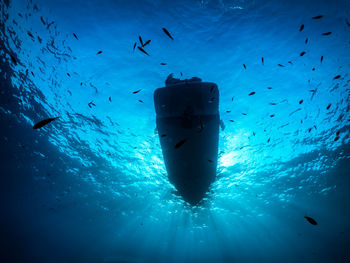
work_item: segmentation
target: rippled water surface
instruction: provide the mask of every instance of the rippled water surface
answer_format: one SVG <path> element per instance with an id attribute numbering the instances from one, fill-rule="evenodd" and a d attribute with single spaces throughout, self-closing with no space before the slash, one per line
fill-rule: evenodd
<path id="1" fill-rule="evenodd" d="M 349 90 L 350 74 L 350 2 L 345 0 L 332 1 L 222 0 L 193 1 L 57 0 L 43 1 L 2 0 L 1 5 L 0 131 L 1 197 L 1 257 L 7 262 L 350 262 L 349 248 L 350 244 Z M 217 179 L 201 204 L 193 207 L 185 203 L 168 180 L 155 123 L 153 92 L 162 86 L 170 73 L 181 80 L 195 76 L 218 85 L 220 92 L 220 116 L 226 128 L 220 130 Z M 61 117 L 38 131 L 31 127 L 40 120 L 57 116 Z M 152 41 L 144 48 L 149 56 L 132 47 L 140 38 Z M 313 217 L 319 224 L 311 225 L 303 216 Z M 162 27 L 167 28 L 174 40 L 163 33 Z"/>

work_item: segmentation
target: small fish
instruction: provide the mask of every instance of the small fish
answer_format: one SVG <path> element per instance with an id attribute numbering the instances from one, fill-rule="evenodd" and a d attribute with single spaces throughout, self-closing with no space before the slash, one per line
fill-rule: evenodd
<path id="1" fill-rule="evenodd" d="M 81 82 L 80 85 L 81 87 L 83 84 L 83 82 Z"/>
<path id="2" fill-rule="evenodd" d="M 42 40 L 38 35 L 37 38 L 40 44 L 41 42 L 42 44 Z"/>
<path id="3" fill-rule="evenodd" d="M 180 76 L 183 76 L 183 74 L 184 73 L 180 72 Z"/>
<path id="4" fill-rule="evenodd" d="M 342 76 L 341 75 L 337 75 L 332 79 L 334 80 L 338 79 Z"/>
<path id="5" fill-rule="evenodd" d="M 208 162 L 212 163 L 213 161 L 209 159 L 208 158 Z"/>
<path id="6" fill-rule="evenodd" d="M 264 65 L 264 57 L 261 58 L 262 62 L 262 65 Z"/>
<path id="7" fill-rule="evenodd" d="M 273 88 L 271 87 L 267 87 L 267 89 L 271 90 Z"/>
<path id="8" fill-rule="evenodd" d="M 312 129 L 313 128 L 309 128 L 308 131 L 310 133 Z"/>
<path id="9" fill-rule="evenodd" d="M 246 116 L 248 114 L 245 113 L 243 113 L 241 114 Z"/>
<path id="10" fill-rule="evenodd" d="M 131 93 L 135 94 L 139 93 L 142 89 L 138 90 L 137 90 Z"/>
<path id="11" fill-rule="evenodd" d="M 232 111 L 228 110 L 227 109 L 226 113 L 230 113 Z"/>
<path id="12" fill-rule="evenodd" d="M 147 45 L 151 42 L 151 40 L 147 40 L 142 46 L 143 47 Z"/>
<path id="13" fill-rule="evenodd" d="M 304 51 L 300 53 L 300 56 L 303 56 L 307 53 Z"/>
<path id="14" fill-rule="evenodd" d="M 112 100 L 110 96 L 109 99 L 110 103 Z"/>
<path id="15" fill-rule="evenodd" d="M 44 26 L 45 24 L 46 26 L 46 23 L 41 15 L 40 19 Z"/>
<path id="16" fill-rule="evenodd" d="M 234 99 L 234 97 L 232 97 L 231 101 L 235 100 Z"/>
<path id="17" fill-rule="evenodd" d="M 76 34 L 74 32 L 73 35 L 77 40 L 79 40 Z"/>
<path id="18" fill-rule="evenodd" d="M 329 104 L 326 109 L 329 110 L 331 106 L 331 104 Z"/>
<path id="19" fill-rule="evenodd" d="M 133 46 L 133 52 L 135 50 L 137 43 L 136 41 Z"/>
<path id="20" fill-rule="evenodd" d="M 96 106 L 93 102 L 89 102 L 88 104 L 89 108 L 92 108 L 92 106 Z"/>
<path id="21" fill-rule="evenodd" d="M 174 147 L 176 149 L 180 148 L 187 140 L 188 139 L 184 139 L 182 140 L 177 143 L 176 144 Z"/>
<path id="22" fill-rule="evenodd" d="M 309 43 L 308 42 L 308 38 L 305 39 L 305 44 Z"/>
<path id="23" fill-rule="evenodd" d="M 139 39 L 141 46 L 145 46 L 143 45 L 143 41 L 140 35 L 139 38 Z"/>
<path id="24" fill-rule="evenodd" d="M 162 63 L 164 62 L 160 63 L 160 65 L 167 65 L 167 63 Z"/>
<path id="25" fill-rule="evenodd" d="M 322 63 L 324 57 L 322 56 L 321 55 L 320 62 Z"/>
<path id="26" fill-rule="evenodd" d="M 145 103 L 141 100 L 137 100 L 141 103 Z"/>
<path id="27" fill-rule="evenodd" d="M 350 23 L 347 19 L 346 17 L 345 21 L 348 27 L 349 26 L 350 28 Z"/>
<path id="28" fill-rule="evenodd" d="M 307 216 L 304 216 L 304 217 L 309 223 L 313 225 L 317 225 L 317 221 L 316 223 L 315 219 L 312 218 Z"/>
<path id="29" fill-rule="evenodd" d="M 137 48 L 142 52 L 147 55 L 150 56 L 142 47 L 138 46 Z"/>
<path id="30" fill-rule="evenodd" d="M 278 66 L 282 67 L 286 67 L 284 65 L 280 64 L 278 64 Z"/>
<path id="31" fill-rule="evenodd" d="M 167 135 L 166 134 L 162 134 L 161 137 L 166 137 Z"/>
<path id="32" fill-rule="evenodd" d="M 18 17 L 19 16 L 23 18 L 22 14 L 20 13 L 18 13 Z"/>
<path id="33" fill-rule="evenodd" d="M 234 122 L 234 120 L 229 120 L 230 122 Z"/>
<path id="34" fill-rule="evenodd" d="M 246 70 L 246 65 L 244 64 L 243 65 L 243 66 Z"/>
<path id="35" fill-rule="evenodd" d="M 315 68 L 312 68 L 312 71 L 315 71 Z"/>
<path id="36" fill-rule="evenodd" d="M 271 103 L 273 102 L 269 103 L 269 105 L 277 105 L 277 103 Z"/>
<path id="37" fill-rule="evenodd" d="M 17 61 L 15 57 L 14 56 L 10 54 L 10 56 L 11 60 L 14 65 L 17 65 Z"/>
<path id="38" fill-rule="evenodd" d="M 270 137 L 267 141 L 268 144 L 270 141 Z"/>
<path id="39" fill-rule="evenodd" d="M 68 77 L 70 77 L 72 76 L 68 73 L 66 73 Z"/>
<path id="40" fill-rule="evenodd" d="M 59 118 L 60 117 L 54 117 L 56 118 L 51 118 L 45 119 L 37 123 L 33 126 L 33 129 L 37 129 L 41 128 L 46 125 L 55 120 Z"/>
<path id="41" fill-rule="evenodd" d="M 102 53 L 101 49 L 100 51 L 99 51 L 95 54 L 98 55 Z"/>
<path id="42" fill-rule="evenodd" d="M 174 40 L 172 36 L 170 34 L 166 28 L 162 28 L 162 29 L 167 36 L 173 40 Z"/>
<path id="43" fill-rule="evenodd" d="M 29 36 L 34 39 L 34 38 L 33 34 L 29 31 L 27 31 L 28 36 Z"/>
<path id="44" fill-rule="evenodd" d="M 304 25 L 303 23 L 300 27 L 299 32 L 300 32 L 304 29 Z"/>
<path id="45" fill-rule="evenodd" d="M 293 65 L 292 61 L 288 61 L 289 64 Z M 283 65 L 282 64 L 282 66 L 283 66 Z"/>
<path id="46" fill-rule="evenodd" d="M 312 19 L 320 19 L 324 16 L 323 15 L 320 15 L 312 17 Z"/>
<path id="47" fill-rule="evenodd" d="M 299 104 L 302 104 L 303 102 L 303 100 L 301 100 L 300 99 Z"/>
<path id="48" fill-rule="evenodd" d="M 255 92 L 252 92 L 247 95 L 250 96 L 251 96 L 255 94 Z"/>
<path id="49" fill-rule="evenodd" d="M 338 141 L 340 137 L 338 136 L 337 135 L 334 139 L 334 141 Z"/>
<path id="50" fill-rule="evenodd" d="M 255 136 L 256 135 L 254 131 L 253 132 L 253 136 Z"/>
<path id="51" fill-rule="evenodd" d="M 270 116 L 270 117 L 274 117 L 276 115 L 273 114 L 271 115 Z"/>
<path id="52" fill-rule="evenodd" d="M 333 32 L 324 32 L 326 33 L 322 33 L 322 35 L 327 36 L 331 34 Z"/>

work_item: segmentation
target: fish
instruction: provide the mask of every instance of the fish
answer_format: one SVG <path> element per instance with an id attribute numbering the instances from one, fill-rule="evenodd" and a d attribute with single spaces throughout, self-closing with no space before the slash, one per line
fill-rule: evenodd
<path id="1" fill-rule="evenodd" d="M 338 141 L 340 137 L 338 136 L 337 135 L 334 139 L 334 141 Z"/>
<path id="2" fill-rule="evenodd" d="M 331 106 L 331 104 L 329 104 L 326 109 L 329 110 Z"/>
<path id="3" fill-rule="evenodd" d="M 112 100 L 110 96 L 109 99 L 110 103 Z"/>
<path id="4" fill-rule="evenodd" d="M 89 108 L 92 108 L 92 106 L 96 106 L 93 102 L 89 102 L 88 104 Z"/>
<path id="5" fill-rule="evenodd" d="M 209 159 L 208 158 L 208 162 L 212 163 L 213 161 Z"/>
<path id="6" fill-rule="evenodd" d="M 28 36 L 29 36 L 34 39 L 34 38 L 33 34 L 29 31 L 27 31 Z"/>
<path id="7" fill-rule="evenodd" d="M 135 50 L 137 43 L 138 42 L 134 42 L 133 48 L 133 52 Z"/>
<path id="8" fill-rule="evenodd" d="M 270 141 L 270 137 L 267 141 L 268 144 Z"/>
<path id="9" fill-rule="evenodd" d="M 10 56 L 11 60 L 14 65 L 17 65 L 17 61 L 15 57 L 14 56 L 10 54 Z"/>
<path id="10" fill-rule="evenodd" d="M 273 114 L 271 115 L 270 116 L 270 117 L 274 117 L 276 115 Z"/>
<path id="11" fill-rule="evenodd" d="M 309 128 L 308 131 L 310 133 L 312 129 L 313 128 Z"/>
<path id="12" fill-rule="evenodd" d="M 256 135 L 254 131 L 253 132 L 253 136 L 255 136 Z"/>
<path id="13" fill-rule="evenodd" d="M 40 19 L 44 26 L 45 24 L 46 26 L 46 22 L 45 22 L 43 17 L 41 15 Z"/>
<path id="14" fill-rule="evenodd" d="M 234 97 L 232 97 L 231 101 L 235 100 L 234 99 Z"/>
<path id="15" fill-rule="evenodd" d="M 345 21 L 348 27 L 349 26 L 350 28 L 350 23 L 347 19 L 346 17 Z"/>
<path id="16" fill-rule="evenodd" d="M 74 32 L 73 35 L 77 40 L 79 40 L 76 34 Z"/>
<path id="17" fill-rule="evenodd" d="M 229 120 L 230 122 L 234 122 L 234 120 Z"/>
<path id="18" fill-rule="evenodd" d="M 289 64 L 293 65 L 292 61 L 288 61 Z M 283 65 L 282 64 L 282 66 L 283 66 Z"/>
<path id="19" fill-rule="evenodd" d="M 303 100 L 301 100 L 300 99 L 299 104 L 302 104 L 303 102 Z"/>
<path id="20" fill-rule="evenodd" d="M 261 58 L 262 62 L 262 65 L 264 65 L 264 57 Z"/>
<path id="21" fill-rule="evenodd" d="M 81 82 L 80 85 L 81 87 L 83 84 L 83 82 Z"/>
<path id="22" fill-rule="evenodd" d="M 312 68 L 312 71 L 315 71 L 315 68 Z"/>
<path id="23" fill-rule="evenodd" d="M 161 137 L 166 137 L 167 135 L 166 134 L 162 134 Z"/>
<path id="24" fill-rule="evenodd" d="M 140 35 L 139 38 L 139 39 L 141 46 L 145 46 L 143 45 L 143 41 Z"/>
<path id="25" fill-rule="evenodd" d="M 143 47 L 147 45 L 151 42 L 151 40 L 147 40 L 142 46 Z"/>
<path id="26" fill-rule="evenodd" d="M 322 63 L 324 57 L 322 56 L 321 55 L 320 62 Z"/>
<path id="27" fill-rule="evenodd" d="M 269 105 L 277 105 L 277 103 L 274 103 L 270 102 Z"/>
<path id="28" fill-rule="evenodd" d="M 342 76 L 341 75 L 337 75 L 332 79 L 334 80 L 338 79 Z"/>
<path id="29" fill-rule="evenodd" d="M 308 38 L 305 39 L 305 44 L 309 43 L 308 42 Z"/>
<path id="30" fill-rule="evenodd" d="M 183 74 L 184 73 L 180 72 L 180 76 L 183 76 Z"/>
<path id="31" fill-rule="evenodd" d="M 317 224 L 316 220 L 310 217 L 306 216 L 303 217 L 309 222 L 309 223 L 313 225 L 317 225 Z"/>
<path id="32" fill-rule="evenodd" d="M 41 42 L 42 44 L 42 40 L 38 35 L 37 38 L 40 44 Z"/>
<path id="33" fill-rule="evenodd" d="M 131 93 L 135 94 L 139 93 L 142 89 L 138 90 L 137 90 Z"/>
<path id="34" fill-rule="evenodd" d="M 331 34 L 333 32 L 324 32 L 326 33 L 322 33 L 322 35 L 327 36 Z"/>
<path id="35" fill-rule="evenodd" d="M 33 129 L 37 129 L 41 128 L 46 125 L 59 118 L 60 117 L 53 117 L 55 118 L 50 118 L 42 120 L 37 123 L 33 126 Z"/>
<path id="36" fill-rule="evenodd" d="M 175 39 L 171 36 L 171 35 L 166 28 L 162 28 L 162 29 L 167 36 L 173 40 Z"/>
<path id="37" fill-rule="evenodd" d="M 160 65 L 167 65 L 167 63 L 162 63 L 164 62 L 160 63 Z"/>
<path id="38" fill-rule="evenodd" d="M 307 53 L 304 51 L 300 53 L 300 56 L 303 56 Z"/>
<path id="39" fill-rule="evenodd" d="M 323 15 L 320 15 L 312 17 L 312 19 L 320 19 L 324 16 Z"/>
<path id="40" fill-rule="evenodd" d="M 284 65 L 280 64 L 278 64 L 278 66 L 282 67 L 286 67 Z"/>
<path id="41" fill-rule="evenodd" d="M 246 70 L 246 65 L 244 64 L 243 65 L 243 66 Z"/>
<path id="42" fill-rule="evenodd" d="M 246 116 L 248 114 L 245 113 L 243 113 L 241 114 Z"/>
<path id="43" fill-rule="evenodd" d="M 188 139 L 184 139 L 175 144 L 174 148 L 177 149 L 181 147 L 187 140 Z"/>
<path id="44" fill-rule="evenodd" d="M 250 96 L 251 96 L 255 94 L 255 92 L 252 92 L 247 95 Z"/>
<path id="45" fill-rule="evenodd" d="M 273 88 L 271 87 L 267 87 L 267 89 L 271 90 Z"/>
<path id="46" fill-rule="evenodd" d="M 145 103 L 141 100 L 137 100 L 141 103 Z"/>
<path id="47" fill-rule="evenodd" d="M 101 49 L 100 51 L 98 51 L 96 55 L 101 54 L 102 53 Z"/>
<path id="48" fill-rule="evenodd" d="M 137 48 L 142 52 L 147 55 L 150 56 L 142 47 L 138 46 Z"/>
<path id="49" fill-rule="evenodd" d="M 337 131 L 336 134 L 336 136 L 339 136 L 340 132 L 341 131 Z"/>
<path id="50" fill-rule="evenodd" d="M 18 13 L 18 17 L 19 16 L 23 18 L 22 14 L 20 13 Z"/>
<path id="51" fill-rule="evenodd" d="M 300 32 L 304 29 L 304 25 L 303 23 L 300 27 L 299 32 Z"/>
<path id="52" fill-rule="evenodd" d="M 68 73 L 66 73 L 68 77 L 70 77 L 72 76 Z"/>
<path id="53" fill-rule="evenodd" d="M 230 113 L 231 111 L 232 110 L 227 110 L 226 113 Z"/>

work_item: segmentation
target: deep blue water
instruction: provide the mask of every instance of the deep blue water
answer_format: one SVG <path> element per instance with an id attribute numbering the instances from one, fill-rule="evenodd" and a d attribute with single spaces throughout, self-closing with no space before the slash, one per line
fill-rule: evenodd
<path id="1" fill-rule="evenodd" d="M 350 262 L 350 154 L 349 137 L 350 2 L 345 0 L 330 1 L 225 0 L 209 1 L 41 0 L 35 1 L 1 0 L 0 94 L 0 252 L 1 262 Z M 168 180 L 155 123 L 156 118 L 152 93 L 161 86 L 170 73 L 181 79 L 195 76 L 218 85 L 220 92 L 220 116 L 226 127 L 219 133 L 219 156 L 216 179 L 202 203 L 193 207 L 182 200 Z M 145 48 L 149 56 L 132 47 L 139 37 L 152 40 Z M 61 117 L 38 131 L 31 127 L 40 120 L 57 116 Z M 303 216 L 313 217 L 319 224 L 311 225 Z M 169 29 L 174 41 L 164 34 L 162 27 Z M 311 19 L 320 14 L 323 18 Z"/>

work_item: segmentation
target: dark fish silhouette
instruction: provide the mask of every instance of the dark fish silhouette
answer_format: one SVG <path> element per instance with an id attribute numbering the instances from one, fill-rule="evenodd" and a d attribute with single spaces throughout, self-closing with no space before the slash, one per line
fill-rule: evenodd
<path id="1" fill-rule="evenodd" d="M 137 48 L 142 52 L 147 55 L 149 56 L 149 55 L 142 47 L 138 46 Z"/>
<path id="2" fill-rule="evenodd" d="M 135 50 L 137 43 L 138 42 L 135 42 L 133 48 L 133 52 Z"/>
<path id="3" fill-rule="evenodd" d="M 92 106 L 96 106 L 93 102 L 89 102 L 88 104 L 89 108 L 92 108 Z"/>
<path id="4" fill-rule="evenodd" d="M 180 72 L 180 76 L 183 76 L 183 74 L 184 73 Z"/>
<path id="5" fill-rule="evenodd" d="M 301 100 L 300 99 L 299 104 L 302 104 L 303 102 L 303 100 Z"/>
<path id="6" fill-rule="evenodd" d="M 271 103 L 273 102 L 269 103 L 271 105 L 277 105 L 277 103 Z"/>
<path id="7" fill-rule="evenodd" d="M 342 76 L 340 75 L 336 75 L 333 79 L 333 80 L 338 79 Z"/>
<path id="8" fill-rule="evenodd" d="M 176 149 L 180 148 L 187 140 L 188 139 L 184 139 L 182 140 L 177 143 L 176 144 L 174 147 Z"/>
<path id="9" fill-rule="evenodd" d="M 228 110 L 227 109 L 226 113 L 230 113 L 232 111 Z"/>
<path id="10" fill-rule="evenodd" d="M 246 116 L 248 114 L 245 113 L 243 113 L 241 114 Z"/>
<path id="11" fill-rule="evenodd" d="M 34 39 L 34 37 L 32 33 L 28 31 L 27 32 L 28 36 L 29 36 Z"/>
<path id="12" fill-rule="evenodd" d="M 42 25 L 46 25 L 46 23 L 43 18 L 42 16 L 40 18 L 42 23 L 44 24 Z"/>
<path id="13" fill-rule="evenodd" d="M 102 53 L 102 51 L 98 51 L 97 54 L 97 55 Z"/>
<path id="14" fill-rule="evenodd" d="M 340 132 L 341 131 L 337 131 L 336 134 L 336 136 L 339 136 Z"/>
<path id="15" fill-rule="evenodd" d="M 288 61 L 289 64 L 293 65 L 292 61 Z"/>
<path id="16" fill-rule="evenodd" d="M 250 92 L 248 96 L 254 95 L 255 93 L 256 92 L 251 92 L 251 94 Z"/>
<path id="17" fill-rule="evenodd" d="M 315 71 L 315 68 L 312 68 L 312 71 Z"/>
<path id="18" fill-rule="evenodd" d="M 213 161 L 209 159 L 208 158 L 208 162 L 212 163 Z"/>
<path id="19" fill-rule="evenodd" d="M 326 33 L 322 33 L 322 35 L 327 36 L 331 34 L 333 32 L 324 32 Z"/>
<path id="20" fill-rule="evenodd" d="M 329 104 L 326 109 L 329 110 L 331 106 L 331 104 Z"/>
<path id="21" fill-rule="evenodd" d="M 147 40 L 142 46 L 143 47 L 147 45 L 151 42 L 151 40 Z"/>
<path id="22" fill-rule="evenodd" d="M 262 62 L 262 65 L 264 65 L 264 57 L 261 58 Z"/>
<path id="23" fill-rule="evenodd" d="M 145 103 L 141 100 L 137 100 L 141 103 Z"/>
<path id="24" fill-rule="evenodd" d="M 320 15 L 312 17 L 312 19 L 320 19 L 324 16 L 323 15 Z"/>
<path id="25" fill-rule="evenodd" d="M 41 128 L 46 125 L 55 120 L 59 118 L 60 117 L 54 117 L 56 118 L 51 118 L 45 119 L 37 123 L 33 126 L 33 129 L 37 129 Z"/>
<path id="26" fill-rule="evenodd" d="M 270 117 L 274 117 L 276 115 L 273 114 L 271 115 L 270 116 Z"/>
<path id="27" fill-rule="evenodd" d="M 338 136 L 337 135 L 334 139 L 334 141 L 338 141 L 340 137 Z"/>
<path id="28" fill-rule="evenodd" d="M 67 76 L 71 77 L 72 76 L 68 73 L 67 72 Z"/>
<path id="29" fill-rule="evenodd" d="M 304 25 L 303 23 L 300 27 L 299 32 L 300 32 L 304 29 Z"/>
<path id="30" fill-rule="evenodd" d="M 230 122 L 234 122 L 234 120 L 229 120 Z"/>
<path id="31" fill-rule="evenodd" d="M 350 28 L 350 23 L 346 18 L 345 21 L 348 27 L 349 26 Z"/>
<path id="32" fill-rule="evenodd" d="M 234 97 L 232 97 L 231 101 L 235 100 L 234 99 Z"/>
<path id="33" fill-rule="evenodd" d="M 267 89 L 271 90 L 273 88 L 271 87 L 267 87 Z"/>
<path id="34" fill-rule="evenodd" d="M 268 144 L 270 141 L 270 137 L 267 141 Z"/>
<path id="35" fill-rule="evenodd" d="M 76 34 L 74 32 L 73 35 L 77 40 L 79 40 Z"/>
<path id="36" fill-rule="evenodd" d="M 162 28 L 162 29 L 167 36 L 173 40 L 174 40 L 172 36 L 170 34 L 166 28 Z"/>
<path id="37" fill-rule="evenodd" d="M 304 216 L 304 217 L 309 223 L 313 225 L 317 225 L 317 221 L 316 223 L 315 219 L 312 218 L 307 216 Z"/>
<path id="38" fill-rule="evenodd" d="M 161 137 L 166 137 L 167 135 L 166 134 L 162 134 Z"/>
<path id="39" fill-rule="evenodd" d="M 139 93 L 142 89 L 136 91 L 134 91 L 133 94 L 135 94 Z"/>
<path id="40" fill-rule="evenodd" d="M 160 63 L 160 65 L 167 65 L 167 63 L 162 63 L 164 62 Z"/>
<path id="41" fill-rule="evenodd" d="M 300 53 L 300 56 L 303 56 L 307 53 L 304 51 Z"/>
<path id="42" fill-rule="evenodd" d="M 139 36 L 139 40 L 142 47 L 143 46 L 143 42 L 141 36 Z"/>
<path id="43" fill-rule="evenodd" d="M 309 43 L 308 42 L 308 38 L 305 39 L 305 44 Z"/>
<path id="44" fill-rule="evenodd" d="M 17 61 L 15 57 L 14 56 L 10 54 L 10 56 L 11 60 L 14 65 L 17 65 Z"/>
<path id="45" fill-rule="evenodd" d="M 280 64 L 278 64 L 278 66 L 282 67 L 286 67 L 284 65 Z"/>
<path id="46" fill-rule="evenodd" d="M 244 64 L 243 65 L 243 66 L 246 70 L 246 65 Z"/>
<path id="47" fill-rule="evenodd" d="M 110 103 L 112 100 L 110 96 L 109 99 Z"/>
<path id="48" fill-rule="evenodd" d="M 81 87 L 83 84 L 83 82 L 81 82 L 80 85 Z"/>
<path id="49" fill-rule="evenodd" d="M 320 60 L 321 62 L 322 63 L 324 57 L 322 55 Z"/>

